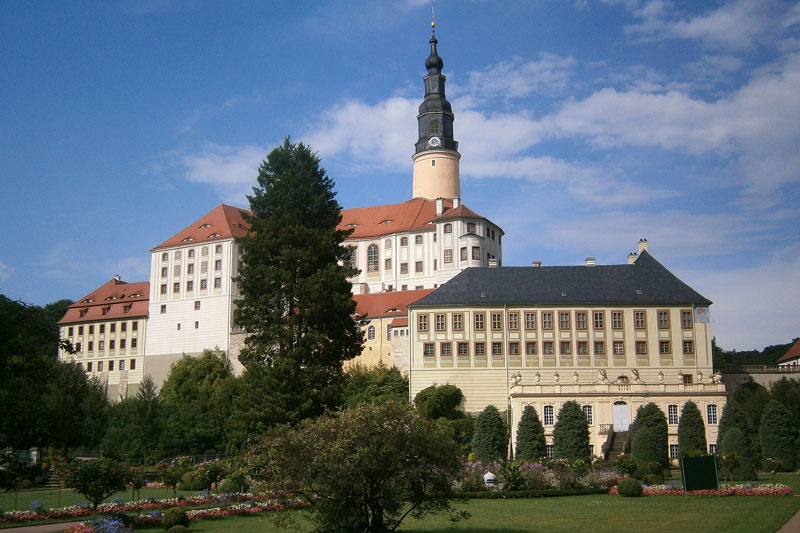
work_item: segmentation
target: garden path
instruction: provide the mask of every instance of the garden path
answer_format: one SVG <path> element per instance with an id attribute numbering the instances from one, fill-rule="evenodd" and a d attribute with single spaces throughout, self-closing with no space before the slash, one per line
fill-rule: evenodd
<path id="1" fill-rule="evenodd" d="M 798 510 L 778 531 L 777 533 L 800 533 L 800 510 Z M 793 497 L 798 497 L 797 495 Z"/>
<path id="2" fill-rule="evenodd" d="M 60 532 L 70 527 L 81 524 L 81 522 L 65 522 L 61 523 L 52 523 L 37 525 L 31 525 L 5 529 L 4 531 L 12 533 L 43 533 Z"/>

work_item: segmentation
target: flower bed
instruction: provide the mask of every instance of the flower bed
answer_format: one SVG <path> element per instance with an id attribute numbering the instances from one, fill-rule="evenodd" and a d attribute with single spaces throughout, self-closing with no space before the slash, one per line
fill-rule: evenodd
<path id="1" fill-rule="evenodd" d="M 197 506 L 219 503 L 236 502 L 243 499 L 247 501 L 258 502 L 259 506 L 263 502 L 269 502 L 276 505 L 275 494 L 232 493 L 216 495 L 203 491 L 189 498 L 180 497 L 159 499 L 147 498 L 138 503 L 129 501 L 125 502 L 117 498 L 98 507 L 97 513 L 143 511 L 172 507 Z M 87 503 L 79 503 L 72 506 L 44 510 L 40 506 L 24 511 L 12 511 L 4 513 L 0 518 L 0 523 L 37 520 L 87 517 L 93 514 L 92 510 Z"/>
<path id="2" fill-rule="evenodd" d="M 722 484 L 718 490 L 700 490 L 685 492 L 681 489 L 667 485 L 661 485 L 643 486 L 643 495 L 683 495 L 685 494 L 703 496 L 787 496 L 793 493 L 792 487 L 782 484 L 747 484 L 730 485 Z M 616 485 L 609 490 L 609 494 L 618 494 Z"/>

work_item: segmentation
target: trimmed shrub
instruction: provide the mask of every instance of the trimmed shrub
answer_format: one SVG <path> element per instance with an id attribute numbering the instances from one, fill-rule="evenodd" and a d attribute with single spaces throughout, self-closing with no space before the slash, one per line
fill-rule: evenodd
<path id="1" fill-rule="evenodd" d="M 179 525 L 189 528 L 189 517 L 183 509 L 176 507 L 165 510 L 162 516 L 162 525 L 165 530 L 170 530 L 174 526 Z"/>
<path id="2" fill-rule="evenodd" d="M 485 464 L 505 458 L 507 441 L 507 432 L 503 421 L 497 408 L 492 405 L 488 405 L 480 414 L 476 420 L 471 445 L 472 452 L 475 459 L 480 461 Z"/>
<path id="3" fill-rule="evenodd" d="M 622 454 L 617 457 L 616 463 L 616 467 L 618 472 L 625 475 L 632 476 L 636 474 L 637 470 L 637 466 L 632 456 L 628 454 Z"/>
<path id="4" fill-rule="evenodd" d="M 460 388 L 454 385 L 444 384 L 446 385 L 432 385 L 422 390 L 415 396 L 414 401 L 418 411 L 421 415 L 429 419 L 435 420 L 441 418 L 446 418 L 451 420 L 462 418 L 465 414 L 458 409 L 463 399 L 463 394 Z"/>
<path id="5" fill-rule="evenodd" d="M 690 400 L 685 403 L 681 412 L 678 428 L 678 449 L 679 457 L 689 457 L 703 455 L 707 454 L 707 443 L 705 435 L 705 427 L 701 413 L 694 402 Z"/>
<path id="6" fill-rule="evenodd" d="M 627 497 L 639 497 L 643 495 L 643 488 L 641 482 L 633 478 L 622 478 L 617 485 L 617 490 L 620 496 Z"/>
<path id="7" fill-rule="evenodd" d="M 526 406 L 524 410 L 517 428 L 516 449 L 515 457 L 517 460 L 534 461 L 546 456 L 546 443 L 543 426 L 538 416 L 536 409 L 532 406 Z"/>
<path id="8" fill-rule="evenodd" d="M 738 428 L 742 433 L 746 440 L 749 454 L 750 446 L 749 429 L 745 413 L 740 404 L 735 399 L 729 399 L 723 409 L 719 422 L 718 430 L 717 449 L 720 450 L 723 445 L 723 441 L 728 430 L 732 428 Z"/>
<path id="9" fill-rule="evenodd" d="M 757 479 L 755 470 L 746 437 L 738 427 L 729 427 L 718 449 L 718 455 L 725 456 L 734 455 L 740 459 L 740 464 L 732 468 L 728 473 L 732 480 L 744 481 L 755 480 Z"/>
<path id="10" fill-rule="evenodd" d="M 795 465 L 797 452 L 797 430 L 791 413 L 784 405 L 772 399 L 764 408 L 760 424 L 759 431 L 762 454 L 762 460 L 765 470 L 769 468 L 767 464 L 767 459 L 776 459 L 780 461 L 780 471 L 792 471 Z"/>
<path id="11" fill-rule="evenodd" d="M 589 430 L 586 416 L 578 403 L 574 401 L 566 401 L 558 412 L 558 419 L 553 429 L 554 451 L 554 457 L 566 459 L 571 462 L 581 459 L 585 461 L 590 460 L 589 443 Z"/>
<path id="12" fill-rule="evenodd" d="M 638 464 L 643 466 L 653 461 L 659 462 L 663 468 L 667 468 L 669 464 L 668 449 L 668 428 L 666 416 L 655 403 L 650 402 L 637 410 L 636 418 L 631 427 L 631 454 Z"/>

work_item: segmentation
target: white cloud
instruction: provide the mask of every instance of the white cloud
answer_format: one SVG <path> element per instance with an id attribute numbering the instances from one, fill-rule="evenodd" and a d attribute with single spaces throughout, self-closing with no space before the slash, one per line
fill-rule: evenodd
<path id="1" fill-rule="evenodd" d="M 261 163 L 269 152 L 268 148 L 251 145 L 237 147 L 209 144 L 203 149 L 194 153 L 185 154 L 179 157 L 179 164 L 185 168 L 185 176 L 189 181 L 208 184 L 212 185 L 218 194 L 227 202 L 244 205 L 246 194 L 250 193 Z"/>
<path id="2" fill-rule="evenodd" d="M 531 61 L 525 62 L 520 58 L 509 59 L 468 74 L 468 86 L 463 88 L 457 87 L 458 91 L 465 91 L 473 96 L 481 99 L 490 98 L 518 98 L 528 96 L 535 92 L 544 92 L 558 94 L 564 92 L 567 88 L 569 79 L 576 63 L 573 57 L 561 57 L 555 54 L 547 53 L 542 53 L 539 61 Z"/>
<path id="3" fill-rule="evenodd" d="M 12 269 L 7 265 L 1 261 L 0 262 L 0 279 L 7 279 L 11 277 L 12 277 Z"/>

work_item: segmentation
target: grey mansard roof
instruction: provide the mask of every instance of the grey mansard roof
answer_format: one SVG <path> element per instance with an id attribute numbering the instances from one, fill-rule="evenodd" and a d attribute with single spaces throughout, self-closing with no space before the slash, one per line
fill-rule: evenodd
<path id="1" fill-rule="evenodd" d="M 584 266 L 522 267 L 477 267 L 467 268 L 429 295 L 408 306 L 410 308 L 451 306 L 537 305 L 558 306 L 643 305 L 681 305 L 709 306 L 712 302 L 681 281 L 644 250 L 633 264 Z"/>

